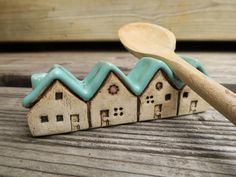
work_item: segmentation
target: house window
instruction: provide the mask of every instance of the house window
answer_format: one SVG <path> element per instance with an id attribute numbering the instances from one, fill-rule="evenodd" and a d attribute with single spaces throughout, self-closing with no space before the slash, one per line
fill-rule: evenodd
<path id="1" fill-rule="evenodd" d="M 117 85 L 113 84 L 114 85 L 111 85 L 108 89 L 109 94 L 113 95 L 118 94 L 119 90 L 119 87 Z"/>
<path id="2" fill-rule="evenodd" d="M 125 108 L 122 107 L 118 107 L 120 108 L 114 108 L 114 114 L 112 115 L 116 116 L 120 115 L 118 116 L 123 116 L 124 114 L 123 109 Z"/>
<path id="3" fill-rule="evenodd" d="M 157 90 L 161 90 L 163 87 L 163 83 L 161 82 L 157 82 L 156 86 L 155 86 Z"/>
<path id="4" fill-rule="evenodd" d="M 183 95 L 184 98 L 187 98 L 189 93 L 188 92 L 184 92 Z"/>
<path id="5" fill-rule="evenodd" d="M 153 95 L 149 96 L 146 96 L 146 102 L 147 104 L 152 103 L 154 103 L 154 99 Z"/>
<path id="6" fill-rule="evenodd" d="M 63 115 L 57 115 L 56 118 L 57 122 L 63 121 L 64 119 L 63 120 Z"/>
<path id="7" fill-rule="evenodd" d="M 48 121 L 48 116 L 40 116 L 41 123 L 49 122 Z"/>
<path id="8" fill-rule="evenodd" d="M 63 93 L 61 92 L 56 92 L 55 94 L 55 98 L 56 100 L 60 100 L 63 99 Z"/>
<path id="9" fill-rule="evenodd" d="M 166 101 L 171 100 L 171 94 L 167 94 L 166 93 L 165 98 Z"/>

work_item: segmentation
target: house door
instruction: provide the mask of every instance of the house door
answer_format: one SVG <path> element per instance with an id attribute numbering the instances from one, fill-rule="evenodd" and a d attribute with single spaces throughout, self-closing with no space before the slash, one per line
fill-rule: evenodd
<path id="1" fill-rule="evenodd" d="M 71 125 L 71 129 L 72 131 L 76 131 L 80 129 L 80 121 L 79 114 L 72 114 L 74 115 L 70 115 Z"/>
<path id="2" fill-rule="evenodd" d="M 162 104 L 157 104 L 156 106 L 155 104 L 154 111 L 154 118 L 161 118 Z"/>
<path id="3" fill-rule="evenodd" d="M 197 108 L 197 102 L 199 101 L 195 100 L 192 100 L 190 104 L 189 112 L 196 112 Z"/>
<path id="4" fill-rule="evenodd" d="M 101 126 L 109 126 L 109 110 L 108 109 L 106 110 L 101 110 L 100 113 L 101 122 Z"/>

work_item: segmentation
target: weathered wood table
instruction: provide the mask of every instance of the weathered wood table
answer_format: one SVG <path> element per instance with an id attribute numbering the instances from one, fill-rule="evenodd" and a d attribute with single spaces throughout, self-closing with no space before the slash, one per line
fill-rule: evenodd
<path id="1" fill-rule="evenodd" d="M 141 122 L 133 124 L 102 128 L 66 134 L 36 138 L 32 137 L 27 126 L 26 117 L 27 110 L 21 106 L 21 100 L 30 90 L 30 88 L 23 88 L 30 86 L 29 77 L 34 72 L 45 72 L 55 63 L 61 64 L 67 68 L 79 78 L 83 78 L 97 61 L 102 59 L 110 61 L 118 66 L 126 73 L 130 70 L 137 60 L 126 52 L 57 52 L 53 53 L 45 52 L 43 53 L 30 53 L 0 54 L 0 168 L 0 176 L 80 176 L 201 176 L 236 176 L 236 127 L 212 108 L 204 113 L 168 119 L 164 119 L 146 122 Z M 196 57 L 200 59 L 214 79 L 235 91 L 236 85 L 236 53 L 182 53 L 180 54 Z"/>

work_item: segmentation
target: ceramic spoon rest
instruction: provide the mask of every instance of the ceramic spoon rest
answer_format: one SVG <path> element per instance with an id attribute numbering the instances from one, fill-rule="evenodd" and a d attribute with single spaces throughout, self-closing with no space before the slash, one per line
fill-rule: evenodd
<path id="1" fill-rule="evenodd" d="M 101 62 L 97 63 L 89 74 L 83 80 L 79 80 L 71 73 L 60 65 L 55 65 L 46 73 L 33 74 L 31 78 L 33 90 L 22 101 L 23 106 L 30 109 L 27 115 L 28 123 L 31 132 L 33 136 L 37 136 L 57 134 L 93 128 L 130 123 L 134 122 L 151 120 L 178 116 L 183 115 L 196 113 L 205 111 L 209 106 L 204 100 L 180 80 L 176 78 L 170 68 L 162 61 L 148 57 L 144 57 L 137 63 L 127 76 L 116 66 L 107 62 Z M 181 57 L 185 60 L 206 75 L 207 73 L 203 66 L 195 59 L 188 57 Z"/>

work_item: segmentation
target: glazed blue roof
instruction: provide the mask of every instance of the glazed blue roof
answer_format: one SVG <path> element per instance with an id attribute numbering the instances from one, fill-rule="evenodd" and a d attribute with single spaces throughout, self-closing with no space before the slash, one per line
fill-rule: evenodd
<path id="1" fill-rule="evenodd" d="M 26 107 L 30 107 L 38 98 L 50 85 L 54 80 L 59 80 L 65 85 L 75 94 L 81 98 L 85 101 L 89 101 L 95 94 L 100 87 L 107 76 L 110 72 L 114 72 L 123 82 L 129 89 L 132 93 L 138 96 L 143 92 L 146 87 L 157 71 L 161 69 L 167 76 L 172 85 L 179 89 L 180 89 L 184 86 L 183 82 L 175 77 L 171 69 L 163 62 L 159 60 L 148 57 L 145 57 L 140 60 L 128 74 L 127 76 L 117 67 L 111 63 L 102 61 L 96 64 L 90 73 L 83 80 L 79 80 L 71 73 L 63 67 L 59 65 L 55 65 L 46 73 L 33 74 L 31 78 L 32 86 L 33 90 L 23 99 L 22 104 Z M 203 67 L 197 60 L 189 57 L 182 57 L 182 58 L 205 74 L 207 75 L 207 71 Z"/>

